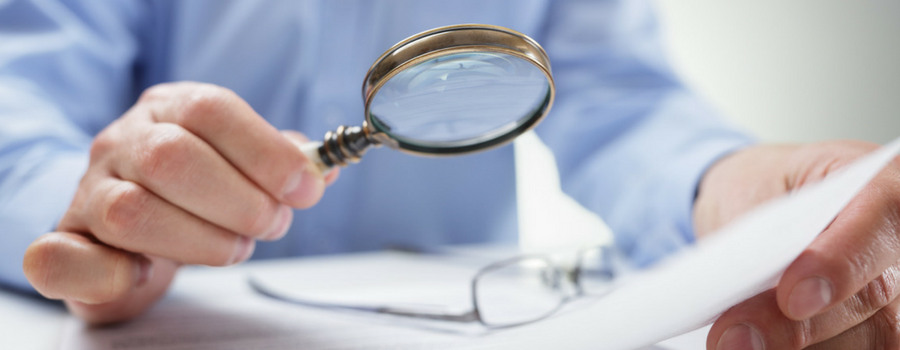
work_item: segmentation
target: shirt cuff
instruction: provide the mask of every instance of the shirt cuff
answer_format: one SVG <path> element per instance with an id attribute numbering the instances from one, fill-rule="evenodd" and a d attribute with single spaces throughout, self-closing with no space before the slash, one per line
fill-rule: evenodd
<path id="1" fill-rule="evenodd" d="M 674 227 L 657 227 L 648 231 L 648 235 L 641 237 L 642 243 L 637 245 L 637 250 L 633 255 L 636 265 L 644 267 L 654 263 L 687 245 L 695 244 L 696 238 L 693 217 L 693 210 L 698 188 L 707 170 L 719 160 L 728 155 L 754 144 L 755 140 L 745 135 L 710 135 L 707 139 L 696 143 L 696 148 L 682 153 L 675 163 L 675 168 L 666 173 L 672 175 L 663 180 L 669 185 L 657 187 L 662 191 L 668 193 L 660 193 L 658 198 L 666 198 L 672 200 L 663 200 L 659 213 L 670 213 L 672 220 L 660 220 L 659 224 L 670 225 L 674 223 Z"/>
<path id="2" fill-rule="evenodd" d="M 0 186 L 0 222 L 3 228 L 0 232 L 3 242 L 0 246 L 0 284 L 26 291 L 34 291 L 33 287 L 29 284 L 23 273 L 23 262 L 25 250 L 38 237 L 53 230 L 71 203 L 80 182 L 89 164 L 89 150 L 57 152 L 37 148 L 20 158 Z"/>

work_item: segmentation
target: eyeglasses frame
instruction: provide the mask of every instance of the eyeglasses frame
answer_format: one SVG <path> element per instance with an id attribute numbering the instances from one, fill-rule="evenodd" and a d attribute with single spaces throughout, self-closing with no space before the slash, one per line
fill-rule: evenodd
<path id="1" fill-rule="evenodd" d="M 463 313 L 456 314 L 425 311 L 395 306 L 369 306 L 353 305 L 319 302 L 282 295 L 271 290 L 263 285 L 252 276 L 248 277 L 248 282 L 253 290 L 265 296 L 278 300 L 294 304 L 325 309 L 336 309 L 375 313 L 404 317 L 451 322 L 466 323 L 477 322 L 488 329 L 497 330 L 525 325 L 543 320 L 555 314 L 566 304 L 586 294 L 579 278 L 586 253 L 598 250 L 602 254 L 607 254 L 608 246 L 603 245 L 580 249 L 577 254 L 577 262 L 573 268 L 564 269 L 554 262 L 551 254 L 524 254 L 495 262 L 481 268 L 471 278 L 471 291 L 472 309 Z M 555 276 L 564 276 L 575 286 L 575 292 L 563 296 L 556 307 L 540 317 L 526 321 L 499 325 L 485 322 L 479 310 L 477 290 L 479 278 L 491 272 L 527 260 L 540 260 L 553 270 Z M 560 281 L 558 277 L 554 281 Z M 553 288 L 558 289 L 558 285 Z"/>

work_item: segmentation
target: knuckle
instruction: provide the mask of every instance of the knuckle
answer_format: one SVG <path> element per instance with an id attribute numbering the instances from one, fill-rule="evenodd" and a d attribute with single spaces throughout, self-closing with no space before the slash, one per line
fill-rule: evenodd
<path id="1" fill-rule="evenodd" d="M 176 97 L 181 91 L 188 91 L 202 85 L 211 85 L 192 81 L 175 81 L 173 82 L 166 82 L 153 85 L 144 90 L 139 97 L 138 101 L 146 101 L 144 102 L 163 100 L 168 100 Z"/>
<path id="2" fill-rule="evenodd" d="M 101 158 L 110 153 L 117 148 L 117 140 L 110 134 L 112 134 L 109 130 L 105 130 L 96 136 L 91 144 L 90 152 L 90 156 L 91 162 Z"/>
<path id="3" fill-rule="evenodd" d="M 140 95 L 138 99 L 138 103 L 143 103 L 163 101 L 171 101 L 179 96 L 182 92 L 194 90 L 198 87 L 211 84 L 206 84 L 190 81 L 177 81 L 175 82 L 168 82 L 156 84 L 145 89 Z"/>
<path id="4" fill-rule="evenodd" d="M 171 174 L 174 170 L 186 164 L 186 159 L 189 148 L 189 141 L 184 130 L 177 126 L 164 124 L 158 124 L 154 126 L 154 130 L 141 147 L 138 157 L 137 169 L 139 178 L 147 180 L 165 180 L 171 178 Z"/>
<path id="5" fill-rule="evenodd" d="M 805 320 L 801 321 L 790 322 L 790 342 L 789 340 L 790 349 L 803 349 L 812 344 L 813 336 L 814 332 L 813 325 L 810 320 Z"/>
<path id="6" fill-rule="evenodd" d="M 118 242 L 128 241 L 132 239 L 135 232 L 139 232 L 142 225 L 142 219 L 147 210 L 147 205 L 149 198 L 149 193 L 141 187 L 130 183 L 125 183 L 113 189 L 107 197 L 102 210 L 102 224 L 104 228 L 104 232 L 113 239 Z"/>
<path id="7" fill-rule="evenodd" d="M 900 348 L 900 311 L 896 307 L 890 306 L 882 309 L 873 316 L 874 325 L 873 323 L 875 338 L 881 341 L 882 346 L 877 347 L 881 349 L 896 349 Z"/>
<path id="8" fill-rule="evenodd" d="M 154 85 L 144 90 L 138 98 L 138 102 L 149 102 L 163 100 L 169 98 L 170 94 L 169 92 L 172 87 L 173 83 L 163 83 Z"/>
<path id="9" fill-rule="evenodd" d="M 891 303 L 897 293 L 897 288 L 896 281 L 882 274 L 866 285 L 860 292 L 862 302 L 867 310 L 879 310 Z"/>
<path id="10" fill-rule="evenodd" d="M 236 94 L 232 91 L 228 89 L 214 85 L 207 84 L 203 84 L 195 87 L 184 103 L 177 119 L 179 125 L 201 125 L 212 121 L 225 112 L 230 104 L 234 101 Z"/>

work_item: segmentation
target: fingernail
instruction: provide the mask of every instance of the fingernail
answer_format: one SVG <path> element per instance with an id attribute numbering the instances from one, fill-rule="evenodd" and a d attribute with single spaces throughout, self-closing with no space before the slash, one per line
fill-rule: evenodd
<path id="1" fill-rule="evenodd" d="M 800 320 L 807 319 L 815 315 L 829 304 L 830 304 L 833 294 L 832 286 L 828 281 L 820 277 L 814 276 L 803 280 L 795 286 L 790 295 L 788 301 L 788 311 L 794 319 Z"/>
<path id="2" fill-rule="evenodd" d="M 248 260 L 251 256 L 254 250 L 255 246 L 255 240 L 248 237 L 241 236 L 239 239 L 238 244 L 236 245 L 234 253 L 228 265 L 234 264 Z"/>
<path id="3" fill-rule="evenodd" d="M 138 256 L 137 260 L 136 269 L 137 269 L 136 273 L 137 279 L 135 283 L 135 287 L 140 287 L 147 283 L 150 278 L 151 278 L 153 270 L 152 262 L 147 258 L 143 256 Z"/>
<path id="4" fill-rule="evenodd" d="M 287 232 L 290 226 L 291 221 L 292 211 L 290 207 L 282 205 L 279 209 L 279 211 L 268 232 L 260 238 L 264 240 L 275 240 L 284 236 Z"/>
<path id="5" fill-rule="evenodd" d="M 321 175 L 315 173 L 317 172 L 314 165 L 309 164 L 303 171 L 295 176 L 289 183 L 288 189 L 285 198 L 289 203 L 295 206 L 305 206 L 321 191 L 318 187 L 324 187 L 324 181 Z"/>
<path id="6" fill-rule="evenodd" d="M 722 335 L 717 344 L 716 350 L 764 350 L 765 346 L 760 335 L 752 328 L 744 324 L 740 324 L 731 327 Z"/>

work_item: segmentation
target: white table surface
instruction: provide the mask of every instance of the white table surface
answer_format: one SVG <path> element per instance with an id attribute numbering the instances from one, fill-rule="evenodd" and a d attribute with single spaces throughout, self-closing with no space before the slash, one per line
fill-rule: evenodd
<path id="1" fill-rule="evenodd" d="M 61 344 L 63 326 L 70 317 L 61 303 L 53 301 L 49 301 L 33 295 L 24 294 L 5 289 L 0 289 L 0 349 L 35 350 L 42 350 L 59 349 Z M 660 343 L 645 350 L 696 350 L 705 349 L 706 335 L 708 331 L 708 327 Z M 283 261 L 293 264 L 304 264 L 304 259 L 287 259 Z M 251 262 L 245 265 L 253 266 L 256 262 Z"/>

